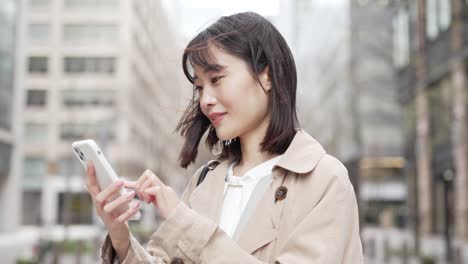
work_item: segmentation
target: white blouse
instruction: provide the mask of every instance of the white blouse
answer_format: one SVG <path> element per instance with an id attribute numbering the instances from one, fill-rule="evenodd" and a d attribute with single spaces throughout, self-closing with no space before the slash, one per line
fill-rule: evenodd
<path id="1" fill-rule="evenodd" d="M 281 156 L 281 155 L 264 162 L 248 171 L 242 176 L 233 176 L 233 167 L 235 163 L 229 164 L 227 174 L 226 181 L 224 187 L 224 198 L 220 222 L 220 227 L 231 237 L 233 237 L 241 217 L 255 187 L 259 181 L 265 177 L 271 177 L 273 167 L 277 164 Z"/>

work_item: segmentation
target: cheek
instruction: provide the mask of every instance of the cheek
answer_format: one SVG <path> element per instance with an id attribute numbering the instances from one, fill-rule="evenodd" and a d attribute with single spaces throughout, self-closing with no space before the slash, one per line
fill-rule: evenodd
<path id="1" fill-rule="evenodd" d="M 205 116 L 207 116 L 208 110 L 204 107 L 203 106 L 199 101 L 198 104 L 202 112 Z"/>
<path id="2" fill-rule="evenodd" d="M 267 95 L 261 88 L 261 87 L 252 82 L 245 82 L 242 86 L 238 86 L 227 93 L 223 104 L 229 112 L 230 109 L 234 113 L 239 115 L 238 117 L 245 119 L 249 119 L 253 118 L 256 119 L 260 116 L 264 116 L 267 110 L 268 106 L 268 99 Z"/>

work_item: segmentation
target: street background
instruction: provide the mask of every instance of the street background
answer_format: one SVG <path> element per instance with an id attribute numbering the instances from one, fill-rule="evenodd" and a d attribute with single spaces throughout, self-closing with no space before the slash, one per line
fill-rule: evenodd
<path id="1" fill-rule="evenodd" d="M 184 170 L 176 164 L 183 139 L 173 132 L 192 94 L 192 88 L 183 75 L 181 61 L 183 49 L 190 39 L 220 16 L 246 11 L 254 11 L 264 16 L 278 28 L 291 47 L 298 69 L 298 113 L 302 127 L 324 145 L 327 152 L 339 158 L 347 168 L 359 202 L 362 242 L 367 263 L 468 263 L 468 195 L 467 116 L 468 0 L 231 0 L 0 0 L 0 209 L 0 263 L 95 263 L 99 257 L 99 246 L 106 233 L 94 210 L 84 182 L 85 171 L 72 152 L 71 145 L 73 141 L 91 138 L 97 142 L 120 177 L 135 179 L 149 168 L 180 193 L 195 170 L 213 156 L 201 146 L 197 163 Z M 130 223 L 132 232 L 144 244 L 162 221 L 153 206 L 142 206 L 142 220 Z"/>

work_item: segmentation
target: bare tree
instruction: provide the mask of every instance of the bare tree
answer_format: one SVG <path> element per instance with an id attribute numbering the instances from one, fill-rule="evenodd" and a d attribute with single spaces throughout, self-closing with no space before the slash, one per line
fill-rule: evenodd
<path id="1" fill-rule="evenodd" d="M 427 234 L 431 232 L 431 177 L 432 173 L 431 168 L 431 151 L 429 139 L 429 122 L 428 99 L 426 91 L 428 77 L 427 55 L 426 32 L 426 11 L 425 0 L 418 0 L 417 31 L 417 44 L 416 67 L 416 140 L 417 178 L 418 190 L 419 194 L 418 201 L 418 222 L 415 226 L 418 236 L 421 234 Z M 419 241 L 415 246 L 418 253 L 420 249 Z"/>
<path id="2" fill-rule="evenodd" d="M 453 100 L 453 153 L 456 171 L 455 182 L 455 233 L 462 238 L 467 238 L 468 200 L 467 188 L 468 184 L 467 173 L 467 140 L 466 142 L 467 132 L 465 92 L 466 81 L 465 66 L 464 60 L 462 55 L 463 51 L 463 17 L 462 12 L 464 5 L 462 0 L 452 0 L 453 24 L 451 30 L 452 66 Z"/>

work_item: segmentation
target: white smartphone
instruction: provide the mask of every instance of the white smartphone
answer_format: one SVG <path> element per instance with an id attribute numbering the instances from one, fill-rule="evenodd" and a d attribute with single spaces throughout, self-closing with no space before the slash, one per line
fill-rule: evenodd
<path id="1" fill-rule="evenodd" d="M 78 141 L 72 143 L 73 152 L 78 159 L 86 170 L 88 161 L 92 161 L 95 167 L 97 181 L 101 190 L 105 188 L 114 182 L 118 180 L 118 177 L 113 169 L 98 146 L 94 140 L 90 139 L 86 140 Z M 128 192 L 125 188 L 121 188 L 119 192 L 111 196 L 110 200 L 113 200 L 124 194 Z M 118 208 L 118 213 L 122 213 L 128 210 L 129 205 L 127 204 Z M 139 211 L 131 217 L 130 220 L 139 220 L 141 216 Z"/>

